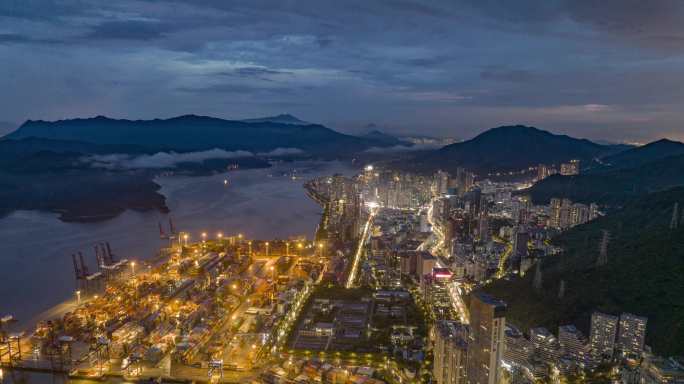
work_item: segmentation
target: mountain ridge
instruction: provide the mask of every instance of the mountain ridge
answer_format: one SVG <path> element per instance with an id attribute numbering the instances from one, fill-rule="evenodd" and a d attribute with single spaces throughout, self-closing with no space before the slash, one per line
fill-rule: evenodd
<path id="1" fill-rule="evenodd" d="M 3 137 L 5 139 L 19 139 L 32 137 L 57 140 L 88 142 L 95 144 L 135 145 L 152 151 L 172 150 L 179 151 L 193 151 L 217 148 L 228 150 L 245 150 L 253 152 L 266 152 L 279 148 L 298 148 L 310 154 L 336 156 L 359 152 L 374 146 L 388 146 L 382 142 L 344 134 L 318 124 L 296 124 L 266 121 L 262 119 L 254 121 L 228 120 L 214 117 L 194 115 L 182 115 L 166 119 L 138 120 L 114 119 L 103 116 L 52 121 L 28 120 L 16 130 Z"/>
<path id="2" fill-rule="evenodd" d="M 641 165 L 671 156 L 684 154 L 684 143 L 664 138 L 663 138 L 644 145 L 632 148 L 628 150 L 612 155 L 605 157 L 602 161 L 605 165 L 605 169 L 610 169 L 629 168 Z"/>
<path id="3" fill-rule="evenodd" d="M 452 172 L 458 167 L 463 167 L 482 175 L 494 171 L 516 171 L 540 164 L 557 164 L 574 159 L 590 162 L 595 158 L 618 152 L 625 149 L 623 147 L 597 144 L 587 139 L 574 138 L 568 135 L 556 134 L 534 127 L 522 125 L 508 125 L 489 129 L 469 140 L 448 145 L 434 152 L 413 159 L 414 167 L 424 170 L 434 170 L 441 169 Z"/>
<path id="4" fill-rule="evenodd" d="M 666 157 L 636 165 L 630 168 L 625 167 L 610 169 L 599 170 L 571 176 L 553 175 L 535 183 L 531 188 L 519 192 L 523 194 L 529 194 L 535 204 L 546 204 L 553 197 L 569 199 L 576 202 L 589 203 L 595 202 L 600 204 L 613 205 L 621 205 L 635 198 L 651 193 L 682 185 L 684 185 L 684 154 Z"/>

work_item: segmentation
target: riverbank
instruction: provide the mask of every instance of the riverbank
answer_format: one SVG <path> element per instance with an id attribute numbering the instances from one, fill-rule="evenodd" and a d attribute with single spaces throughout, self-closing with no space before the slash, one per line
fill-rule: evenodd
<path id="1" fill-rule="evenodd" d="M 172 218 L 177 230 L 187 231 L 195 240 L 203 231 L 215 235 L 219 230 L 226 234 L 242 233 L 252 238 L 287 238 L 298 234 L 312 238 L 321 216 L 321 207 L 307 196 L 302 186 L 305 181 L 315 177 L 337 173 L 353 173 L 353 169 L 346 163 L 309 161 L 276 164 L 272 167 L 237 171 L 200 177 L 173 175 L 157 177 L 153 181 L 161 186 L 158 192 L 164 197 L 171 213 L 127 210 L 110 220 L 90 223 L 64 222 L 54 213 L 31 211 L 17 211 L 0 220 L 0 241 L 4 246 L 0 256 L 0 316 L 11 314 L 21 321 L 33 318 L 47 308 L 74 298 L 75 284 L 70 254 L 82 251 L 92 272 L 96 270 L 93 245 L 108 240 L 116 257 L 139 260 L 144 260 L 156 254 L 169 241 L 159 238 L 159 222 L 168 232 L 168 220 Z"/>

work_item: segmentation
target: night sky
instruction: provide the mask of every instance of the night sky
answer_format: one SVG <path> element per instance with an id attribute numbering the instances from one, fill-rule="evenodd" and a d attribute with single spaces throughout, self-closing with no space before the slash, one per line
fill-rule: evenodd
<path id="1" fill-rule="evenodd" d="M 0 133 L 28 119 L 55 119 L 101 115 L 119 118 L 161 118 L 190 113 L 237 119 L 287 113 L 346 132 L 362 132 L 372 123 L 389 132 L 468 138 L 492 126 L 521 123 L 575 136 L 623 142 L 644 142 L 663 137 L 684 140 L 684 1 L 599 0 L 595 1 L 562 0 L 330 1 L 189 0 L 183 1 L 92 0 L 1 0 L 0 9 Z"/>

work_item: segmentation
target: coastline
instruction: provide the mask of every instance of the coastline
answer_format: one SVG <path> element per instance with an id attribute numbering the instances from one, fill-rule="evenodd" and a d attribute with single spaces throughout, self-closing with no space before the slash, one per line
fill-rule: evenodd
<path id="1" fill-rule="evenodd" d="M 168 220 L 172 219 L 178 230 L 186 231 L 196 238 L 203 230 L 213 234 L 220 230 L 227 234 L 240 232 L 253 238 L 282 238 L 303 234 L 311 238 L 321 218 L 321 207 L 307 196 L 302 185 L 308 178 L 340 172 L 348 172 L 352 170 L 346 163 L 308 161 L 277 164 L 270 168 L 252 169 L 206 176 L 168 175 L 155 178 L 154 182 L 161 186 L 158 193 L 164 196 L 170 212 L 127 210 L 108 220 L 92 222 L 65 222 L 53 211 L 18 210 L 0 220 L 0 240 L 5 245 L 0 260 L 0 294 L 3 298 L 0 308 L 0 315 L 12 314 L 20 321 L 32 318 L 56 304 L 73 299 L 74 280 L 70 254 L 82 251 L 92 271 L 96 270 L 93 253 L 93 245 L 104 241 L 110 242 L 114 253 L 121 258 L 144 260 L 154 256 L 169 241 L 159 238 L 159 223 L 168 231 Z M 229 185 L 224 185 L 225 178 L 230 180 Z"/>

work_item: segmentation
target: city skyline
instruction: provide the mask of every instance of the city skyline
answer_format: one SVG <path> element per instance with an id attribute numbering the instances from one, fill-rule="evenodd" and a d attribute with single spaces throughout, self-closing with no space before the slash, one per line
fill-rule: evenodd
<path id="1" fill-rule="evenodd" d="M 276 4 L 265 2 L 149 2 L 132 0 L 108 5 L 92 2 L 6 2 L 0 5 L 0 47 L 7 75 L 0 80 L 2 105 L 0 132 L 6 133 L 28 119 L 57 119 L 105 115 L 116 118 L 164 118 L 189 113 L 236 119 L 287 113 L 346 132 L 358 133 L 375 127 L 394 134 L 421 134 L 466 139 L 495 126 L 519 123 L 587 139 L 645 143 L 662 137 L 684 141 L 679 112 L 682 108 L 682 45 L 684 30 L 680 23 L 684 5 L 670 1 L 637 2 L 608 1 L 506 2 L 350 2 L 343 6 L 329 2 L 300 2 Z"/>

